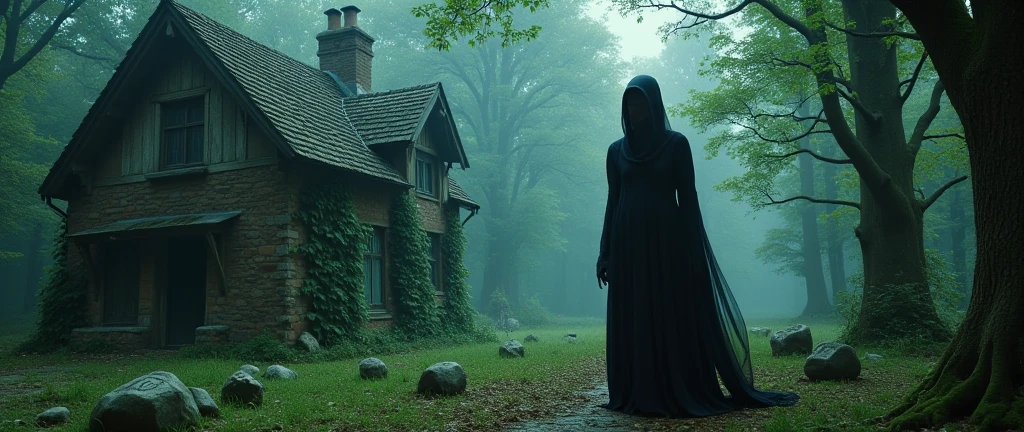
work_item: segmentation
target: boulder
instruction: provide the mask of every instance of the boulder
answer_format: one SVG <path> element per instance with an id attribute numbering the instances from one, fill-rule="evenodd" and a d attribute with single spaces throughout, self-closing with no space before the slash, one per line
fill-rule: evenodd
<path id="1" fill-rule="evenodd" d="M 255 378 L 245 372 L 239 371 L 228 378 L 223 387 L 221 393 L 221 399 L 223 403 L 230 403 L 240 405 L 255 407 L 262 405 L 263 396 L 264 390 L 262 384 Z"/>
<path id="2" fill-rule="evenodd" d="M 749 333 L 756 335 L 764 337 L 766 337 L 770 336 L 771 331 L 769 328 L 763 327 L 753 327 L 749 329 Z"/>
<path id="3" fill-rule="evenodd" d="M 506 342 L 501 346 L 499 348 L 498 352 L 500 357 L 505 358 L 519 358 L 523 357 L 525 353 L 524 348 L 521 344 L 513 339 Z"/>
<path id="4" fill-rule="evenodd" d="M 567 343 L 576 343 L 577 339 L 575 334 L 569 334 L 565 336 L 564 335 L 563 340 Z"/>
<path id="5" fill-rule="evenodd" d="M 440 362 L 429 367 L 422 373 L 417 388 L 417 392 L 421 394 L 453 395 L 463 393 L 467 385 L 467 376 L 464 370 L 458 363 L 452 362 Z"/>
<path id="6" fill-rule="evenodd" d="M 295 372 L 289 369 L 279 365 L 272 365 L 264 372 L 263 377 L 267 379 L 285 379 L 292 380 L 298 378 L 298 374 Z"/>
<path id="7" fill-rule="evenodd" d="M 795 325 L 775 332 L 770 340 L 770 344 L 773 356 L 785 356 L 797 354 L 807 355 L 811 353 L 813 346 L 811 333 L 809 328 L 805 325 Z"/>
<path id="8" fill-rule="evenodd" d="M 173 429 L 189 429 L 198 425 L 200 415 L 192 393 L 187 386 L 171 373 L 162 371 L 156 371 L 137 378 L 104 395 L 98 402 L 91 413 L 89 424 L 90 432 L 115 432 L 119 431 L 158 432 Z"/>
<path id="9" fill-rule="evenodd" d="M 531 334 L 524 338 L 524 343 L 535 342 L 539 342 L 539 338 L 532 334 Z"/>
<path id="10" fill-rule="evenodd" d="M 250 375 L 251 376 L 258 376 L 260 371 L 258 367 L 248 364 L 241 366 L 240 371 L 244 372 Z"/>
<path id="11" fill-rule="evenodd" d="M 367 358 L 360 361 L 359 364 L 360 377 L 363 379 L 382 379 L 388 377 L 388 370 L 384 362 L 376 358 Z"/>
<path id="12" fill-rule="evenodd" d="M 861 372 L 861 363 L 855 351 L 848 345 L 837 342 L 824 342 L 817 345 L 811 355 L 807 357 L 804 367 L 804 373 L 811 381 L 828 380 L 836 381 L 847 380 L 855 380 Z"/>
<path id="13" fill-rule="evenodd" d="M 300 344 L 309 352 L 316 352 L 321 349 L 320 345 L 315 337 L 311 334 L 307 332 L 304 332 L 300 335 L 299 340 Z"/>
<path id="14" fill-rule="evenodd" d="M 209 393 L 204 389 L 201 388 L 189 387 L 201 416 L 206 417 L 218 418 L 220 415 L 219 408 Z"/>
<path id="15" fill-rule="evenodd" d="M 497 324 L 498 330 L 507 331 L 516 331 L 520 328 L 520 324 L 518 320 L 514 318 L 508 318 L 504 320 L 500 320 Z"/>
<path id="16" fill-rule="evenodd" d="M 70 422 L 70 412 L 68 408 L 64 407 L 53 407 L 37 415 L 36 420 L 36 425 L 43 428 L 63 424 Z"/>

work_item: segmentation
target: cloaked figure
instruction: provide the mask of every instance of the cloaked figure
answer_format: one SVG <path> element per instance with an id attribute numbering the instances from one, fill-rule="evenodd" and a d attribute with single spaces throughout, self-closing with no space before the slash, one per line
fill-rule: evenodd
<path id="1" fill-rule="evenodd" d="M 722 414 L 736 409 L 793 405 L 800 398 L 794 393 L 756 390 L 754 386 L 747 332 L 741 313 L 715 258 L 705 230 L 695 188 L 693 162 L 688 140 L 681 134 L 671 130 L 656 79 L 643 75 L 633 78 L 625 89 L 622 105 L 623 138 L 610 145 L 607 156 L 609 192 L 597 270 L 599 285 L 608 284 L 607 321 L 607 373 L 610 402 L 604 407 L 632 414 L 680 418 Z M 727 390 L 727 395 L 719 386 L 719 377 Z"/>

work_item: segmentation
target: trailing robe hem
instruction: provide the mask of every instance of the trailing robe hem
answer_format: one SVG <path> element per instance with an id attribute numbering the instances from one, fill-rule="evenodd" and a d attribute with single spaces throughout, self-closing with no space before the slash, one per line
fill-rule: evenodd
<path id="1" fill-rule="evenodd" d="M 609 191 L 598 267 L 608 274 L 607 352 L 609 403 L 604 407 L 632 414 L 678 417 L 708 416 L 725 413 L 736 409 L 793 405 L 800 398 L 794 393 L 755 390 L 745 322 L 714 255 L 704 227 L 695 189 L 692 156 L 687 138 L 670 129 L 657 84 L 651 77 L 636 77 L 626 89 L 640 89 L 649 100 L 649 123 L 634 131 L 623 100 L 623 138 L 610 145 L 607 157 Z M 718 382 L 719 376 L 729 395 L 724 394 Z M 630 145 L 642 140 L 644 145 Z"/>

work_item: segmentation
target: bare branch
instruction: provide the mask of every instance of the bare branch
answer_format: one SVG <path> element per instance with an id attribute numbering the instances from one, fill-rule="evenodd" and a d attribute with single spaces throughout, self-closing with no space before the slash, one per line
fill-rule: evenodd
<path id="1" fill-rule="evenodd" d="M 709 20 L 717 20 L 725 18 L 735 14 L 741 11 L 747 6 L 755 2 L 755 0 L 744 0 L 738 5 L 724 12 L 717 14 L 709 14 L 697 12 L 676 5 L 674 1 L 667 4 L 650 1 L 645 5 L 643 4 L 637 6 L 640 8 L 653 9 L 657 10 L 668 9 L 673 9 L 685 15 L 694 17 L 695 19 L 702 19 L 704 23 Z"/>
<path id="2" fill-rule="evenodd" d="M 114 64 L 119 60 L 114 58 L 96 55 L 91 54 L 83 52 L 74 47 L 66 45 L 58 44 L 51 44 L 51 49 L 58 50 L 62 50 L 81 57 L 92 60 L 107 62 Z"/>
<path id="3" fill-rule="evenodd" d="M 929 140 L 945 138 L 951 138 L 955 137 L 965 141 L 967 140 L 963 134 L 955 133 L 946 133 L 948 134 L 928 135 L 923 136 L 923 140 Z"/>
<path id="4" fill-rule="evenodd" d="M 901 97 L 902 102 L 906 103 L 906 101 L 910 96 L 920 75 L 922 69 L 928 56 L 928 52 L 924 51 L 921 58 L 914 71 L 911 78 L 907 79 L 900 83 L 900 88 L 906 84 L 910 84 L 906 91 Z"/>
<path id="5" fill-rule="evenodd" d="M 840 27 L 826 20 L 823 22 L 829 27 L 855 37 L 874 38 L 882 38 L 895 36 L 915 40 L 921 40 L 920 36 L 915 33 L 897 31 L 881 32 L 872 32 L 868 33 L 862 32 L 858 32 L 845 28 Z"/>
<path id="6" fill-rule="evenodd" d="M 786 158 L 803 153 L 807 153 L 816 159 L 826 162 L 834 164 L 853 164 L 849 159 L 836 159 L 823 156 L 809 149 L 802 149 L 795 151 L 781 155 L 775 155 L 767 154 L 763 156 L 770 158 L 777 158 L 779 159 Z"/>
<path id="7" fill-rule="evenodd" d="M 856 109 L 861 114 L 871 121 L 876 122 L 881 120 L 881 115 L 871 110 L 864 105 L 860 101 L 853 97 L 845 91 L 838 87 L 836 87 L 836 91 Z"/>
<path id="8" fill-rule="evenodd" d="M 782 140 L 769 138 L 764 136 L 755 128 L 732 120 L 728 120 L 729 123 L 751 131 L 759 140 L 770 143 L 779 144 L 785 144 L 794 142 L 814 134 L 827 134 L 832 133 L 831 130 L 814 130 L 815 126 L 821 122 L 817 120 L 811 125 L 807 131 L 797 136 L 787 138 Z"/>
<path id="9" fill-rule="evenodd" d="M 928 198 L 920 203 L 922 210 L 922 212 L 927 210 L 943 193 L 951 187 L 969 178 L 965 175 L 956 178 L 950 181 L 938 189 Z"/>
<path id="10" fill-rule="evenodd" d="M 769 202 L 765 205 L 777 205 L 799 200 L 810 201 L 808 202 L 823 204 L 830 204 L 847 206 L 861 209 L 860 203 L 850 201 L 826 199 L 820 199 L 801 195 L 792 197 L 779 201 L 774 200 L 766 191 L 764 195 L 768 198 Z"/>
<path id="11" fill-rule="evenodd" d="M 920 116 L 910 139 L 908 145 L 912 154 L 916 155 L 922 144 L 926 131 L 937 116 L 940 110 L 941 97 L 944 91 L 944 87 L 941 80 L 937 80 L 933 90 L 928 107 Z"/>

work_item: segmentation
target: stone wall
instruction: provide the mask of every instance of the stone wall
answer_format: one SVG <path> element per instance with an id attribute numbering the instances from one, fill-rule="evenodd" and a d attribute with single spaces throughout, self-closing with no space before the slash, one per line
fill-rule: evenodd
<path id="1" fill-rule="evenodd" d="M 295 289 L 301 284 L 295 267 L 295 254 L 288 253 L 299 237 L 290 215 L 297 209 L 296 181 L 274 164 L 238 170 L 213 173 L 197 178 L 170 178 L 155 182 L 148 181 L 98 187 L 71 200 L 68 207 L 68 226 L 71 233 L 125 219 L 167 215 L 227 211 L 241 211 L 240 217 L 230 223 L 221 237 L 226 278 L 226 295 L 220 295 L 219 272 L 211 254 L 207 269 L 207 308 L 206 325 L 229 325 L 232 340 L 245 340 L 257 334 L 278 317 L 287 314 L 286 305 L 295 304 Z M 154 257 L 159 253 L 160 238 L 144 241 L 140 280 L 140 324 L 158 323 L 159 299 L 159 260 Z M 102 324 L 102 306 L 92 292 L 89 297 L 90 322 L 94 325 Z M 69 261 L 73 268 L 85 272 L 78 248 L 70 247 Z M 100 248 L 94 247 L 94 259 L 102 256 Z"/>
<path id="2" fill-rule="evenodd" d="M 150 347 L 151 333 L 149 327 L 103 327 L 101 328 L 89 328 L 75 329 L 72 333 L 69 346 L 74 350 L 80 350 L 101 349 L 105 351 L 110 348 L 119 351 L 131 351 Z"/>

